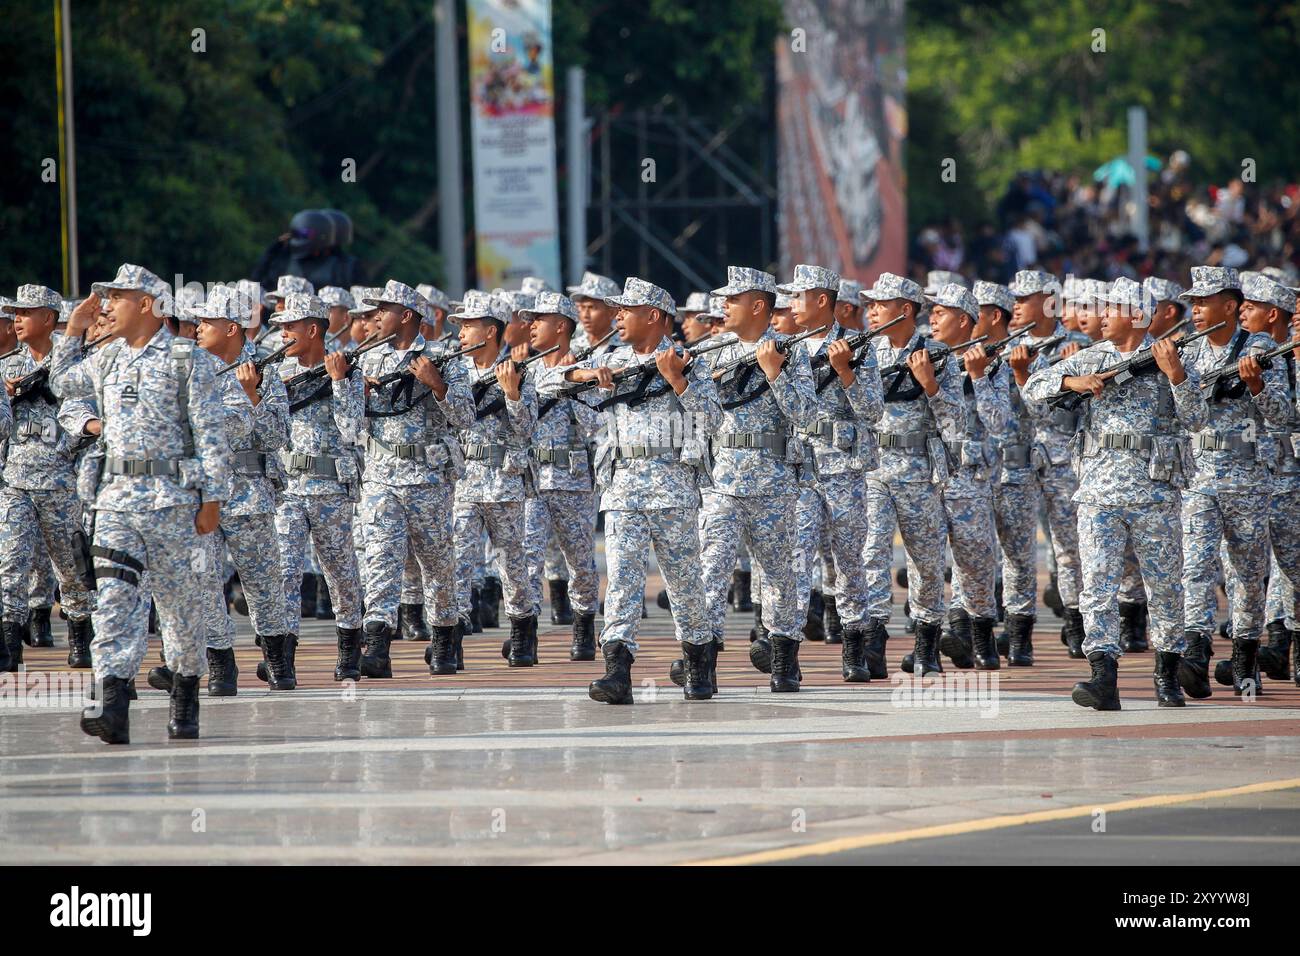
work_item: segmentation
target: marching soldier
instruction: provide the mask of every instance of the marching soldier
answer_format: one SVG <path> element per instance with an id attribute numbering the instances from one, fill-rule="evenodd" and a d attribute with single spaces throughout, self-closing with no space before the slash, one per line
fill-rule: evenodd
<path id="1" fill-rule="evenodd" d="M 610 332 L 615 332 L 614 336 L 592 352 L 590 357 L 608 352 L 622 344 L 613 324 L 619 309 L 607 303 L 607 299 L 619 295 L 621 290 L 614 280 L 588 271 L 584 273 L 580 285 L 568 286 L 567 291 L 579 313 L 579 325 L 570 342 L 575 351 L 592 348 L 596 343 L 606 339 Z"/>
<path id="2" fill-rule="evenodd" d="M 289 275 L 282 275 L 277 280 L 276 290 L 264 294 L 263 305 L 278 313 L 286 308 L 287 296 L 294 293 L 305 295 L 315 295 L 315 290 L 311 282 L 299 276 Z M 277 350 L 282 343 L 283 327 L 271 315 L 266 323 L 262 334 L 253 341 L 258 349 L 258 358 L 263 358 Z"/>
<path id="3" fill-rule="evenodd" d="M 199 736 L 198 683 L 206 668 L 201 621 L 187 609 L 201 586 L 202 537 L 215 531 L 230 480 L 231 461 L 209 363 L 195 361 L 193 342 L 173 337 L 163 326 L 162 315 L 171 310 L 171 288 L 148 270 L 126 263 L 111 282 L 92 285 L 93 294 L 71 315 L 66 336 L 56 343 L 51 361 L 51 385 L 68 396 L 94 400 L 102 418 L 86 428 L 103 436 L 105 450 L 104 477 L 95 499 L 94 572 L 99 582 L 94 622 L 93 656 L 99 701 L 82 714 L 81 730 L 108 743 L 129 743 L 128 685 L 145 657 L 147 616 L 140 602 L 140 575 L 148 572 L 152 597 L 158 608 L 166 664 L 173 673 L 168 734 L 173 739 Z M 118 339 L 83 358 L 79 339 L 95 321 L 103 295 Z"/>
<path id="4" fill-rule="evenodd" d="M 324 305 L 314 294 L 288 293 L 282 310 L 271 318 L 281 328 L 288 351 L 278 370 L 287 391 L 289 415 L 289 442 L 281 457 L 287 483 L 277 505 L 275 524 L 280 546 L 285 606 L 284 639 L 262 641 L 270 689 L 293 689 L 296 685 L 293 655 L 300 627 L 302 572 L 309 540 L 317 556 L 333 599 L 338 653 L 335 681 L 360 679 L 361 629 L 361 590 L 352 528 L 354 505 L 360 493 L 360 454 L 356 444 L 363 431 L 364 401 L 362 379 L 344 352 L 325 353 L 324 338 L 328 320 Z"/>
<path id="5" fill-rule="evenodd" d="M 1155 302 L 1154 313 L 1149 331 L 1152 338 L 1159 338 L 1180 322 L 1184 316 L 1185 308 L 1180 298 L 1184 291 L 1183 287 L 1173 281 L 1156 277 L 1150 277 L 1143 280 L 1143 292 L 1147 300 Z"/>
<path id="6" fill-rule="evenodd" d="M 428 318 L 428 304 L 413 288 L 390 279 L 380 294 L 364 301 L 379 308 L 375 332 L 381 339 L 394 336 L 392 342 L 370 350 L 361 362 L 369 391 L 363 440 L 366 453 L 361 509 L 365 532 L 365 653 L 360 662 L 362 675 L 372 678 L 392 677 L 389 645 L 395 634 L 405 552 L 409 549 L 417 561 L 432 624 L 431 674 L 455 673 L 458 653 L 453 577 L 455 556 L 451 522 L 454 480 L 460 462 L 454 430 L 471 420 L 470 396 L 462 370 L 452 363 L 440 371 L 433 351 L 418 331 L 422 319 Z"/>
<path id="7" fill-rule="evenodd" d="M 328 309 L 328 325 L 325 342 L 327 352 L 340 350 L 347 344 L 349 336 L 350 311 L 356 304 L 349 290 L 336 286 L 325 286 L 318 291 L 322 302 Z"/>
<path id="8" fill-rule="evenodd" d="M 1130 545 L 1136 552 L 1151 611 L 1152 642 L 1157 650 L 1154 683 L 1159 707 L 1185 706 L 1177 675 L 1186 645 L 1181 618 L 1182 601 L 1183 535 L 1178 512 L 1185 446 L 1180 430 L 1198 431 L 1208 418 L 1196 370 L 1168 339 L 1157 343 L 1148 333 L 1154 305 L 1134 280 L 1117 278 L 1103 300 L 1089 300 L 1105 306 L 1104 340 L 1030 376 L 1023 390 L 1027 400 L 1040 404 L 1065 391 L 1088 397 L 1079 449 L 1078 522 L 1083 584 L 1081 604 L 1086 633 L 1083 648 L 1091 668 L 1091 680 L 1076 684 L 1071 696 L 1076 704 L 1100 710 L 1121 710 L 1117 684 L 1117 662 L 1123 651 L 1119 642 L 1118 595 L 1124 550 Z M 1141 350 L 1148 350 L 1159 371 L 1105 378 L 1101 375 Z"/>
<path id="9" fill-rule="evenodd" d="M 642 611 L 647 558 L 652 545 L 665 578 L 677 635 L 686 659 L 686 699 L 704 699 L 712 695 L 711 666 L 714 636 L 706 613 L 698 528 L 699 486 L 707 477 L 707 438 L 721 416 L 716 389 L 705 362 L 690 361 L 675 348 L 667 336 L 676 310 L 670 294 L 641 278 L 629 277 L 622 294 L 605 300 L 618 309 L 619 332 L 624 344 L 565 374 L 571 382 L 594 382 L 612 394 L 603 400 L 605 419 L 596 461 L 596 478 L 602 489 L 600 508 L 605 511 L 608 576 L 601 647 L 607 673 L 588 687 L 591 699 L 612 704 L 632 704 L 631 669 L 637 649 L 636 635 Z M 629 378 L 615 381 L 616 372 Z"/>

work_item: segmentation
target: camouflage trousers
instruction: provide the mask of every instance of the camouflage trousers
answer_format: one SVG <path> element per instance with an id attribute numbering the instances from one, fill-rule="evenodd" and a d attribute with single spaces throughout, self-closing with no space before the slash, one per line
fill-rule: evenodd
<path id="1" fill-rule="evenodd" d="M 48 607 L 52 606 L 56 598 L 57 579 L 43 535 L 35 535 L 33 542 L 35 546 L 32 555 L 32 568 L 29 584 L 29 608 Z"/>
<path id="2" fill-rule="evenodd" d="M 491 544 L 497 551 L 497 562 L 501 571 L 503 601 L 507 615 L 513 619 L 531 616 L 538 604 L 530 583 L 524 549 L 524 502 L 457 502 L 454 509 L 454 529 L 456 572 L 455 585 L 456 607 L 462 620 L 469 622 L 472 605 L 472 588 L 475 582 L 475 567 L 482 569 L 486 563 L 483 541 L 485 531 Z"/>
<path id="3" fill-rule="evenodd" d="M 868 613 L 873 619 L 886 620 L 892 612 L 891 572 L 893 541 L 896 528 L 902 539 L 908 571 L 908 597 L 912 617 L 927 623 L 941 623 L 945 616 L 944 575 L 944 553 L 945 515 L 940 489 L 929 481 L 907 482 L 888 482 L 868 477 L 866 484 L 866 513 L 869 530 L 864 558 L 869 578 Z M 991 550 L 984 559 L 992 565 Z"/>
<path id="4" fill-rule="evenodd" d="M 95 567 L 99 573 L 97 605 L 93 614 L 92 657 L 97 681 L 109 676 L 134 679 L 147 652 L 148 595 L 156 605 L 165 661 L 169 669 L 186 677 L 207 673 L 202 608 L 195 604 L 202 585 L 202 570 L 207 564 L 202 538 L 194 530 L 195 505 L 136 512 L 97 511 L 94 543 L 97 549 L 107 549 L 111 554 L 95 554 Z M 143 573 L 148 572 L 148 593 L 140 587 Z M 103 575 L 104 570 L 114 570 L 119 576 Z"/>
<path id="5" fill-rule="evenodd" d="M 952 586 L 952 606 L 963 609 L 972 617 L 996 620 L 997 609 L 994 597 L 996 576 L 996 563 L 993 558 L 996 548 L 996 538 L 991 491 L 987 489 L 984 495 L 954 498 L 944 495 L 943 502 L 949 543 L 953 561 Z"/>
<path id="6" fill-rule="evenodd" d="M 1266 622 L 1285 620 L 1290 628 L 1295 629 L 1296 582 L 1300 580 L 1300 489 L 1274 493 L 1269 519 L 1272 549 L 1266 603 Z"/>
<path id="7" fill-rule="evenodd" d="M 432 626 L 453 626 L 456 622 L 454 573 L 456 553 L 452 537 L 452 485 L 444 482 L 425 485 L 394 485 L 373 481 L 362 481 L 361 505 L 365 548 L 365 621 L 383 621 L 390 628 L 395 628 L 407 553 L 414 555 L 422 584 L 426 618 Z"/>
<path id="8" fill-rule="evenodd" d="M 1177 501 L 1161 504 L 1103 506 L 1081 503 L 1078 507 L 1078 534 L 1083 580 L 1080 604 L 1086 630 L 1083 652 L 1101 651 L 1116 657 L 1120 656 L 1118 602 L 1126 548 L 1132 547 L 1141 571 L 1149 613 L 1149 639 L 1153 651 L 1182 654 L 1186 646 L 1183 624 L 1183 536 Z"/>
<path id="9" fill-rule="evenodd" d="M 284 633 L 299 634 L 301 618 L 301 592 L 303 568 L 309 541 L 313 545 L 330 593 L 337 627 L 353 629 L 361 627 L 360 584 L 352 530 L 353 502 L 347 495 L 311 495 L 285 494 L 278 505 L 275 517 L 275 527 L 279 541 L 285 608 Z"/>
<path id="10" fill-rule="evenodd" d="M 634 656 L 638 650 L 637 637 L 645 591 L 647 562 L 652 546 L 664 579 L 672 610 L 676 640 L 705 645 L 713 640 L 713 632 L 706 615 L 703 576 L 700 555 L 697 508 L 691 507 L 640 511 L 610 510 L 605 511 L 605 534 L 608 577 L 601 645 L 622 641 Z"/>
<path id="11" fill-rule="evenodd" d="M 707 613 L 713 640 L 723 641 L 727 606 L 727 593 L 737 561 L 737 552 L 742 545 L 747 547 L 753 562 L 761 570 L 764 584 L 761 594 L 764 624 L 774 636 L 803 640 L 802 620 L 798 616 L 798 584 L 794 560 L 796 536 L 795 497 L 791 495 L 740 497 L 705 491 L 698 519 L 702 544 L 701 559 Z"/>
<path id="12" fill-rule="evenodd" d="M 224 586 L 226 577 L 225 554 L 228 550 L 231 563 L 238 574 L 247 601 L 252 627 L 256 635 L 275 635 L 284 633 L 286 617 L 285 595 L 281 573 L 280 545 L 272 514 L 223 516 L 216 532 L 201 539 L 208 553 L 207 592 L 210 598 L 205 605 L 205 628 L 208 648 L 224 650 L 233 647 L 236 628 L 225 603 Z"/>
<path id="13" fill-rule="evenodd" d="M 1181 523 L 1184 549 L 1183 586 L 1185 593 L 1184 625 L 1210 633 L 1215 627 L 1217 568 L 1220 541 L 1226 544 L 1225 589 L 1231 597 L 1231 615 L 1234 639 L 1258 640 L 1262 630 L 1266 599 L 1264 580 L 1269 568 L 1269 513 L 1273 498 L 1268 494 L 1220 493 L 1215 496 L 1186 490 L 1183 495 Z"/>
<path id="14" fill-rule="evenodd" d="M 1036 534 L 1038 511 L 1038 485 L 1031 480 L 1016 484 L 998 483 L 993 486 L 992 500 L 996 533 L 1002 552 L 1003 603 L 1007 613 L 1034 616 L 1036 612 L 1037 591 L 1036 568 Z"/>
<path id="15" fill-rule="evenodd" d="M 569 573 L 561 544 L 556 534 L 552 533 L 547 536 L 544 550 L 543 573 L 546 580 L 569 580 Z M 595 514 L 594 503 L 591 522 L 594 534 Z"/>
<path id="16" fill-rule="evenodd" d="M 599 579 L 594 556 L 595 500 L 593 491 L 541 490 L 525 501 L 525 554 L 530 588 L 534 602 L 533 613 L 540 614 L 543 573 L 550 580 L 557 580 L 547 571 L 549 543 L 555 541 L 572 576 L 569 597 L 574 610 L 579 613 L 597 612 L 599 599 Z M 567 572 L 562 579 L 571 579 Z"/>
<path id="17" fill-rule="evenodd" d="M 864 487 L 862 471 L 850 471 L 839 474 L 822 476 L 801 490 L 797 506 L 796 526 L 798 541 L 793 553 L 798 599 L 796 610 L 796 632 L 801 631 L 817 573 L 824 533 L 829 535 L 830 560 L 822 578 L 823 588 L 834 588 L 837 611 L 844 626 L 855 626 L 865 621 L 869 600 L 869 586 L 864 564 L 864 551 L 869 548 L 868 525 L 868 493 Z M 764 570 L 765 583 L 772 572 Z"/>
<path id="18" fill-rule="evenodd" d="M 1044 473 L 1032 472 L 1045 507 L 1059 590 L 1063 604 L 1069 608 L 1079 608 L 1080 560 L 1077 526 L 1077 507 L 1073 499 L 1078 489 L 1078 483 L 1070 464 L 1048 465 Z"/>
<path id="19" fill-rule="evenodd" d="M 424 592 L 423 577 L 413 550 L 410 546 L 408 541 L 406 549 L 401 582 L 400 600 L 402 604 L 413 604 L 418 605 L 424 603 Z"/>
<path id="20" fill-rule="evenodd" d="M 82 512 L 80 499 L 73 490 L 25 490 L 7 486 L 0 489 L 0 591 L 3 601 L 3 617 L 5 621 L 21 622 L 27 620 L 29 608 L 28 602 L 38 541 L 44 545 L 59 581 L 62 605 L 69 619 L 81 621 L 88 617 L 93 609 L 93 593 L 78 582 L 77 564 L 80 560 L 84 533 L 81 523 Z"/>

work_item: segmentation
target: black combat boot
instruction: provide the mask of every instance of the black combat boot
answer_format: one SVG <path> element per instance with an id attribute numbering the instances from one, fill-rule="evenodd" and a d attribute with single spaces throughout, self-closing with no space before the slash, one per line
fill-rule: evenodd
<path id="1" fill-rule="evenodd" d="M 1035 620 L 1032 615 L 1010 614 L 1008 618 L 1006 628 L 1009 636 L 1008 665 L 1013 667 L 1032 666 L 1034 662 L 1032 642 L 1032 632 Z"/>
<path id="2" fill-rule="evenodd" d="M 769 684 L 772 693 L 793 693 L 799 691 L 801 678 L 798 657 L 800 642 L 792 638 L 776 636 L 771 638 L 772 646 L 771 676 Z"/>
<path id="3" fill-rule="evenodd" d="M 361 675 L 359 665 L 361 650 L 361 630 L 357 628 L 344 628 L 336 626 L 337 650 L 337 660 L 334 675 L 334 681 L 359 680 Z"/>
<path id="4" fill-rule="evenodd" d="M 873 680 L 888 678 L 888 670 L 886 658 L 886 643 L 888 637 L 884 620 L 869 617 L 866 622 L 866 635 L 863 658 L 863 662 L 867 668 L 869 675 Z"/>
<path id="5" fill-rule="evenodd" d="M 686 683 L 685 673 L 686 673 L 684 657 L 679 657 L 670 664 L 669 676 L 672 683 L 680 687 L 684 687 Z"/>
<path id="6" fill-rule="evenodd" d="M 715 640 L 706 645 L 708 652 L 708 671 L 711 690 L 714 695 L 718 694 L 717 673 L 717 659 L 718 655 L 723 649 L 723 644 L 719 641 Z"/>
<path id="7" fill-rule="evenodd" d="M 92 664 L 91 645 L 93 637 L 93 629 L 91 617 L 78 621 L 68 620 L 68 637 L 69 649 L 67 661 L 69 667 L 77 669 L 91 668 Z"/>
<path id="8" fill-rule="evenodd" d="M 1003 630 L 996 636 L 996 648 L 999 656 L 1004 658 L 1009 656 L 1010 643 L 1009 616 L 1003 618 Z"/>
<path id="9" fill-rule="evenodd" d="M 1232 671 L 1233 694 L 1238 697 L 1247 696 L 1258 696 L 1263 694 L 1258 666 L 1258 653 L 1260 645 L 1258 640 L 1241 640 L 1234 637 L 1233 642 Z"/>
<path id="10" fill-rule="evenodd" d="M 864 662 L 866 652 L 867 634 L 863 626 L 851 626 L 843 630 L 841 647 L 842 681 L 850 683 L 870 683 L 871 675 Z"/>
<path id="11" fill-rule="evenodd" d="M 754 606 L 754 622 L 749 632 L 749 639 L 751 643 L 758 639 L 761 636 L 766 636 L 767 632 L 763 623 L 762 606 L 761 602 Z"/>
<path id="12" fill-rule="evenodd" d="M 953 665 L 961 669 L 973 668 L 975 663 L 972 654 L 973 642 L 972 619 L 965 608 L 954 607 L 949 610 L 949 630 L 941 637 L 940 648 L 952 661 Z"/>
<path id="13" fill-rule="evenodd" d="M 454 675 L 456 671 L 455 636 L 456 626 L 436 626 L 432 629 L 431 642 L 431 657 L 429 671 L 431 675 Z"/>
<path id="14" fill-rule="evenodd" d="M 1073 659 L 1084 659 L 1085 655 L 1082 646 L 1085 636 L 1084 620 L 1081 611 L 1077 608 L 1064 608 L 1065 622 L 1062 629 L 1062 639 L 1067 648 L 1068 656 Z"/>
<path id="15" fill-rule="evenodd" d="M 1117 662 L 1116 658 L 1102 651 L 1095 651 L 1086 656 L 1091 666 L 1092 675 L 1089 681 L 1076 683 L 1072 691 L 1072 700 L 1080 706 L 1089 707 L 1102 711 L 1119 711 L 1121 707 L 1117 684 Z"/>
<path id="16" fill-rule="evenodd" d="M 31 608 L 29 618 L 29 631 L 27 640 L 30 647 L 53 647 L 55 642 L 51 631 L 51 606 Z"/>
<path id="17" fill-rule="evenodd" d="M 1212 695 L 1208 668 L 1210 653 L 1208 638 L 1204 631 L 1197 629 L 1187 629 L 1185 633 L 1186 649 L 1179 663 L 1178 670 L 1179 683 L 1188 696 L 1194 699 L 1206 699 Z"/>
<path id="18" fill-rule="evenodd" d="M 805 640 L 819 642 L 825 640 L 825 632 L 823 620 L 824 607 L 823 596 L 819 590 L 813 589 L 810 594 L 807 617 L 803 632 Z"/>
<path id="19" fill-rule="evenodd" d="M 570 654 L 570 661 L 595 661 L 596 643 L 594 631 L 594 612 L 577 612 L 574 619 Z"/>
<path id="20" fill-rule="evenodd" d="M 28 626 L 26 622 L 20 622 L 4 620 L 2 626 L 4 642 L 8 651 L 9 662 L 5 670 L 15 673 L 24 662 L 23 655 L 24 644 L 27 642 Z"/>
<path id="21" fill-rule="evenodd" d="M 402 640 L 416 642 L 426 642 L 431 640 L 430 630 L 425 621 L 424 614 L 425 605 L 421 602 L 411 604 L 400 604 L 398 611 L 399 632 Z"/>
<path id="22" fill-rule="evenodd" d="M 681 645 L 684 663 L 684 696 L 686 700 L 708 700 L 714 695 L 709 672 L 709 646 L 705 644 L 694 644 L 683 641 Z"/>
<path id="23" fill-rule="evenodd" d="M 468 633 L 465 623 L 459 620 L 453 627 L 453 639 L 455 654 L 456 667 L 457 671 L 461 671 L 465 669 L 463 652 L 463 637 Z"/>
<path id="24" fill-rule="evenodd" d="M 529 625 L 530 617 L 522 618 L 511 618 L 510 649 L 508 663 L 510 667 L 531 667 L 537 662 L 533 651 Z"/>
<path id="25" fill-rule="evenodd" d="M 170 694 L 173 686 L 174 674 L 169 667 L 164 664 L 150 669 L 147 674 L 147 683 L 153 688 Z"/>
<path id="26" fill-rule="evenodd" d="M 16 669 L 11 664 L 11 659 L 7 637 L 7 631 L 0 633 L 0 673 L 10 672 Z"/>
<path id="27" fill-rule="evenodd" d="M 764 626 L 760 635 L 749 645 L 749 655 L 752 665 L 762 673 L 772 673 L 773 638 Z"/>
<path id="28" fill-rule="evenodd" d="M 258 677 L 266 682 L 271 690 L 296 690 L 296 679 L 286 662 L 287 645 L 290 640 L 294 639 L 294 635 L 262 635 L 262 648 L 265 667 L 258 668 Z"/>
<path id="29" fill-rule="evenodd" d="M 548 582 L 551 604 L 551 624 L 562 625 L 572 624 L 574 619 L 574 612 L 569 599 L 568 590 L 569 581 L 561 579 L 555 579 Z"/>
<path id="30" fill-rule="evenodd" d="M 1154 683 L 1156 698 L 1160 707 L 1185 707 L 1185 699 L 1178 680 L 1178 670 L 1181 656 L 1171 652 L 1157 652 L 1154 675 Z"/>
<path id="31" fill-rule="evenodd" d="M 1286 627 L 1284 619 L 1269 622 L 1266 626 L 1268 637 L 1267 645 L 1259 647 L 1258 662 L 1261 669 L 1271 680 L 1284 681 L 1291 679 L 1290 662 L 1293 633 Z"/>
<path id="32" fill-rule="evenodd" d="M 206 653 L 209 669 L 207 685 L 207 693 L 209 697 L 228 697 L 237 695 L 238 668 L 233 647 L 222 650 L 207 648 Z"/>
<path id="33" fill-rule="evenodd" d="M 468 628 L 471 633 L 480 633 L 484 630 L 483 621 L 484 610 L 483 589 L 476 587 L 471 587 L 471 606 L 469 616 Z"/>
<path id="34" fill-rule="evenodd" d="M 285 676 L 296 685 L 296 650 L 299 639 L 297 634 L 290 633 L 285 635 L 284 651 L 285 669 Z"/>
<path id="35" fill-rule="evenodd" d="M 80 727 L 87 735 L 99 737 L 103 742 L 111 744 L 129 744 L 129 680 L 109 675 L 103 679 L 101 700 L 96 705 L 85 708 L 80 719 Z"/>
<path id="36" fill-rule="evenodd" d="M 317 575 L 307 572 L 303 572 L 300 592 L 301 602 L 301 615 L 303 619 L 313 618 L 315 613 L 317 598 Z"/>
<path id="37" fill-rule="evenodd" d="M 1146 636 L 1146 626 L 1147 606 L 1145 602 L 1128 602 L 1120 601 L 1118 605 L 1120 621 L 1120 647 L 1126 652 L 1145 652 L 1150 649 Z"/>
<path id="38" fill-rule="evenodd" d="M 753 603 L 751 598 L 752 572 L 736 570 L 733 574 L 731 602 L 734 610 L 741 613 L 750 613 L 753 609 Z"/>
<path id="39" fill-rule="evenodd" d="M 199 698 L 198 694 L 199 676 L 175 675 L 170 698 L 168 732 L 169 739 L 197 739 L 199 735 Z"/>
<path id="40" fill-rule="evenodd" d="M 385 679 L 392 677 L 391 660 L 389 650 L 393 632 L 383 621 L 366 621 L 363 626 L 364 648 L 360 661 L 360 669 L 363 676 L 369 678 Z"/>
<path id="41" fill-rule="evenodd" d="M 823 595 L 823 619 L 826 643 L 831 644 L 841 644 L 844 638 L 844 628 L 837 609 L 836 599 L 835 595 Z"/>
<path id="42" fill-rule="evenodd" d="M 923 676 L 930 673 L 943 673 L 938 647 L 941 627 L 938 622 L 928 622 L 918 620 L 914 642 L 913 661 L 913 669 Z"/>
<path id="43" fill-rule="evenodd" d="M 1043 593 L 1043 603 L 1059 618 L 1064 616 L 1064 605 L 1059 590 L 1057 573 L 1053 572 L 1049 574 L 1049 584 Z"/>
<path id="44" fill-rule="evenodd" d="M 633 662 L 633 656 L 623 641 L 614 641 L 605 644 L 602 649 L 606 670 L 605 676 L 589 684 L 589 695 L 593 700 L 614 704 L 633 704 L 630 673 Z"/>
<path id="45" fill-rule="evenodd" d="M 659 608 L 666 610 L 671 610 L 671 603 L 666 590 L 660 590 L 657 595 L 656 599 L 656 603 Z M 643 600 L 642 617 L 646 617 Z"/>
<path id="46" fill-rule="evenodd" d="M 1000 670 L 1000 659 L 993 635 L 994 622 L 986 618 L 977 617 L 971 619 L 972 635 L 972 652 L 975 668 L 981 670 Z"/>
<path id="47" fill-rule="evenodd" d="M 149 612 L 147 626 L 147 634 L 153 636 L 160 636 L 156 603 L 150 599 L 149 606 Z"/>
<path id="48" fill-rule="evenodd" d="M 484 585 L 480 600 L 480 612 L 481 624 L 483 628 L 500 628 L 500 606 L 503 590 L 499 579 L 494 576 L 487 576 L 484 581 Z"/>
<path id="49" fill-rule="evenodd" d="M 326 580 L 323 575 L 316 575 L 316 598 L 314 610 L 314 617 L 319 620 L 327 620 L 335 617 L 332 606 L 332 601 Z"/>

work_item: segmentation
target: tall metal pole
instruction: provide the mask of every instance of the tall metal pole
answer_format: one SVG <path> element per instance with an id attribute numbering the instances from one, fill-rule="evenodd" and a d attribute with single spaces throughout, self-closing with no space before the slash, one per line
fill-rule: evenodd
<path id="1" fill-rule="evenodd" d="M 1134 173 L 1134 181 L 1131 198 L 1133 203 L 1132 228 L 1138 243 L 1138 250 L 1142 253 L 1147 253 L 1149 245 L 1147 170 L 1146 165 L 1147 143 L 1147 119 L 1144 106 L 1133 106 L 1128 109 L 1128 159 Z"/>
<path id="2" fill-rule="evenodd" d="M 60 185 L 61 207 L 61 235 L 64 293 L 74 298 L 79 296 L 79 278 L 76 173 L 72 70 L 70 0 L 54 0 L 54 10 L 56 53 L 56 88 L 58 104 L 58 125 L 60 160 L 57 174 Z"/>
<path id="3" fill-rule="evenodd" d="M 435 0 L 434 13 L 436 28 L 435 42 L 438 180 L 440 196 L 439 239 L 446 272 L 446 292 L 453 298 L 460 298 L 465 291 L 466 273 L 464 246 L 464 185 L 462 171 L 461 123 L 460 98 L 458 86 L 457 13 L 456 0 Z"/>
<path id="4" fill-rule="evenodd" d="M 575 285 L 580 284 L 586 263 L 587 230 L 586 216 L 588 185 L 588 154 L 584 94 L 584 72 L 581 67 L 573 66 L 568 68 L 566 85 L 568 90 L 567 113 L 567 156 L 569 172 L 567 198 L 568 267 L 569 283 Z"/>

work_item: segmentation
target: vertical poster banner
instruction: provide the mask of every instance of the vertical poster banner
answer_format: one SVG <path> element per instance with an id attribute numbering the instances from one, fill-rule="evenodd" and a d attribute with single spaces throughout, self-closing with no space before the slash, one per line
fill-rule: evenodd
<path id="1" fill-rule="evenodd" d="M 832 0 L 784 0 L 784 10 L 790 33 L 777 41 L 777 95 L 780 262 L 785 275 L 800 261 L 836 268 L 843 276 L 870 284 L 883 271 L 906 274 L 906 215 L 903 156 L 907 120 L 905 103 L 904 0 L 861 0 L 849 4 Z"/>
<path id="2" fill-rule="evenodd" d="M 550 0 L 467 0 L 469 67 L 472 117 L 473 181 L 478 286 L 516 288 L 524 275 L 537 275 L 561 289 L 558 218 Z"/>

